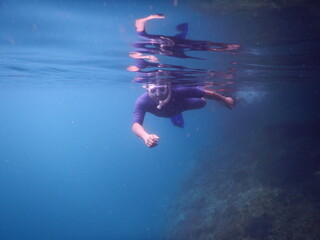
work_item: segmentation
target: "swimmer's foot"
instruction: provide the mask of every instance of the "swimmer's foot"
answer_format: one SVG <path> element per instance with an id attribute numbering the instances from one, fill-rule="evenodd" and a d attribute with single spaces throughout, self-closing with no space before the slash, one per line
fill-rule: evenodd
<path id="1" fill-rule="evenodd" d="M 235 102 L 233 98 L 229 97 L 225 97 L 224 101 L 226 105 L 229 109 L 231 109 L 235 106 Z"/>

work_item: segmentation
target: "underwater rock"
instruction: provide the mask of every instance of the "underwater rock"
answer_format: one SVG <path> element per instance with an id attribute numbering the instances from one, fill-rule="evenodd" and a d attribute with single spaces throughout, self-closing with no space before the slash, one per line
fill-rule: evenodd
<path id="1" fill-rule="evenodd" d="M 239 148 L 239 138 L 225 145 L 212 147 L 210 152 L 206 155 L 208 159 L 199 161 L 197 167 L 187 178 L 177 198 L 176 204 L 172 206 L 171 219 L 168 230 L 167 239 L 200 240 L 267 240 L 282 239 L 299 240 L 303 239 L 316 240 L 320 235 L 320 147 L 320 128 L 318 123 L 310 122 L 304 124 L 291 122 L 287 122 L 280 124 L 267 126 L 251 134 L 241 142 L 241 148 Z M 261 136 L 257 142 L 255 136 Z"/>

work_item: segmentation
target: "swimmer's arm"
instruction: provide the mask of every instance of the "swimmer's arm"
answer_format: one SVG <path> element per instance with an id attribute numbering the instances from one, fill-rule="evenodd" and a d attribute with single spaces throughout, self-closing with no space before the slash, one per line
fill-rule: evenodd
<path id="1" fill-rule="evenodd" d="M 149 15 L 148 17 L 137 19 L 135 22 L 136 30 L 137 32 L 141 32 L 145 30 L 145 26 L 146 22 L 152 19 L 159 19 L 164 18 L 164 15 L 160 14 L 152 14 L 154 15 Z"/>
<path id="2" fill-rule="evenodd" d="M 132 126 L 132 130 L 139 138 L 143 139 L 146 145 L 151 148 L 157 146 L 159 138 L 158 136 L 154 134 L 150 134 L 146 132 L 142 125 L 138 123 L 134 123 Z"/>
<path id="3" fill-rule="evenodd" d="M 205 92 L 204 98 L 210 99 L 212 100 L 216 100 L 224 103 L 230 108 L 234 107 L 234 100 L 230 97 L 225 97 L 217 93 L 210 90 L 204 90 Z"/>
<path id="4" fill-rule="evenodd" d="M 138 123 L 133 123 L 132 127 L 132 131 L 139 137 L 144 140 L 148 137 L 149 134 L 147 133 L 143 127 L 143 126 Z"/>

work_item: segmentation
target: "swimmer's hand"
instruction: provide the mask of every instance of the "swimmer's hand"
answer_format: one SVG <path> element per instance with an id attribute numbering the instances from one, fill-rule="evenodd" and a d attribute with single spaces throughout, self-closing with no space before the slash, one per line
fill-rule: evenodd
<path id="1" fill-rule="evenodd" d="M 159 137 L 157 135 L 153 134 L 150 134 L 146 136 L 144 140 L 146 145 L 150 148 L 156 147 L 158 144 Z"/>

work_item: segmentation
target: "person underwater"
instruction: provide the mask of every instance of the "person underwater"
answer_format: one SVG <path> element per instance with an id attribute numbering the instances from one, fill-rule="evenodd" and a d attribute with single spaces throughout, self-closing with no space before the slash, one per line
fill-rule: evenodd
<path id="1" fill-rule="evenodd" d="M 161 117 L 170 118 L 174 126 L 184 128 L 184 122 L 182 114 L 185 111 L 203 108 L 206 104 L 206 99 L 219 101 L 225 104 L 230 109 L 234 107 L 234 100 L 230 97 L 225 97 L 213 91 L 205 89 L 201 87 L 187 86 L 172 86 L 171 82 L 163 81 L 158 81 L 154 83 L 149 83 L 143 86 L 146 90 L 146 93 L 142 94 L 136 101 L 134 106 L 132 130 L 138 137 L 142 139 L 147 147 L 152 148 L 158 145 L 159 138 L 158 134 L 148 133 L 143 126 L 145 115 L 148 112 L 156 116 Z"/>

